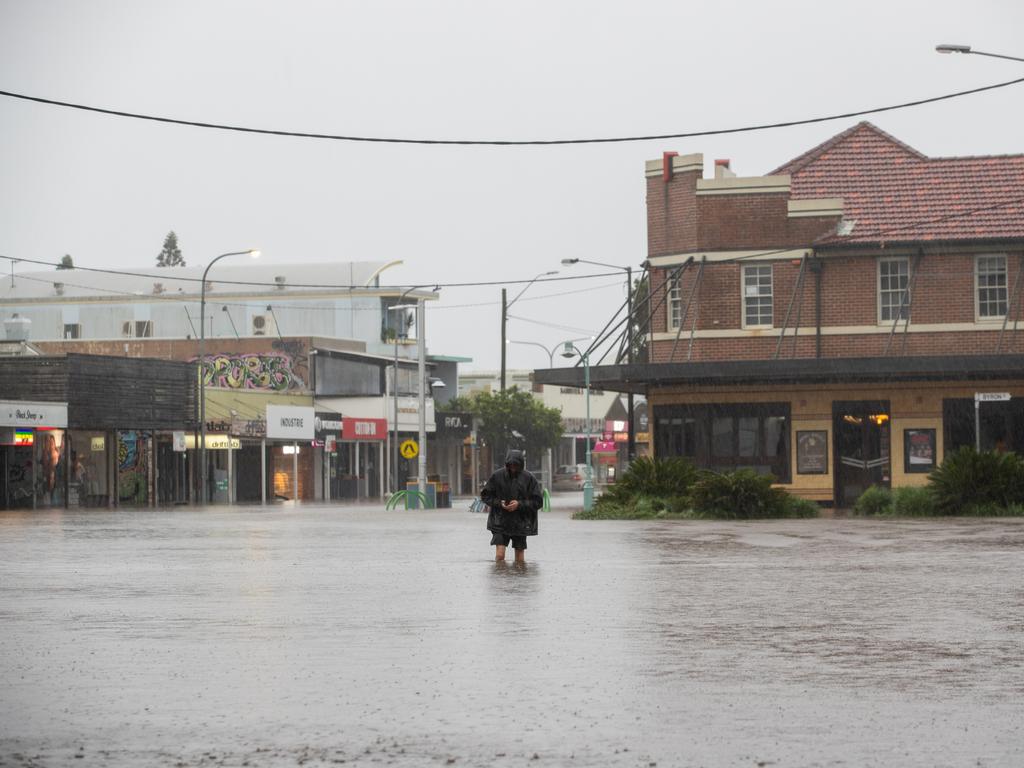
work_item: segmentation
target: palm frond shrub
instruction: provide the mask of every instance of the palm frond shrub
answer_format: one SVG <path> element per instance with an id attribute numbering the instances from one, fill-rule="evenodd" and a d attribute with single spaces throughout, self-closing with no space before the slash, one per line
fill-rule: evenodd
<path id="1" fill-rule="evenodd" d="M 787 494 L 785 500 L 784 513 L 783 517 L 794 518 L 805 518 L 818 517 L 820 513 L 820 506 L 815 502 L 810 500 Z"/>
<path id="2" fill-rule="evenodd" d="M 888 488 L 872 485 L 861 494 L 854 504 L 854 512 L 859 515 L 872 516 L 884 515 L 892 513 L 892 493 Z"/>
<path id="3" fill-rule="evenodd" d="M 971 514 L 970 508 L 994 506 L 1003 507 L 1024 503 L 1024 461 L 1016 453 L 1000 453 L 992 451 L 978 452 L 973 447 L 965 446 L 948 455 L 939 467 L 929 473 L 929 486 L 933 492 L 938 509 L 944 514 Z"/>
<path id="4" fill-rule="evenodd" d="M 634 460 L 629 467 L 601 497 L 620 503 L 641 496 L 669 498 L 687 495 L 695 478 L 697 471 L 689 461 L 678 457 L 654 458 L 643 456 Z"/>
<path id="5" fill-rule="evenodd" d="M 748 469 L 743 469 L 722 474 L 711 471 L 701 471 L 689 494 L 695 512 L 730 518 L 753 519 L 785 516 L 787 493 L 781 489 L 772 487 L 776 479 L 771 475 L 762 475 Z"/>
<path id="6" fill-rule="evenodd" d="M 934 516 L 939 513 L 934 494 L 930 487 L 902 487 L 892 491 L 892 500 L 891 513 L 896 516 L 915 517 Z"/>

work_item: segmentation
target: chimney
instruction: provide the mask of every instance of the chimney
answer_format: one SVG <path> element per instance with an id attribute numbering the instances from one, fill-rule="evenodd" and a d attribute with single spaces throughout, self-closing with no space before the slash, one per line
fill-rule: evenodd
<path id="1" fill-rule="evenodd" d="M 57 296 L 64 296 L 64 282 L 54 282 L 53 286 Z"/>
<path id="2" fill-rule="evenodd" d="M 281 276 L 279 275 L 274 278 L 276 284 L 277 290 L 284 290 L 285 286 L 286 280 L 285 276 Z"/>
<path id="3" fill-rule="evenodd" d="M 153 294 L 162 294 L 165 290 L 164 286 L 162 282 L 153 282 Z"/>
<path id="4" fill-rule="evenodd" d="M 730 159 L 715 159 L 715 179 L 733 178 L 737 175 L 730 169 Z"/>
<path id="5" fill-rule="evenodd" d="M 15 312 L 12 317 L 4 321 L 6 337 L 7 341 L 27 341 L 29 336 L 31 325 L 31 320 L 27 318 L 22 318 Z"/>
<path id="6" fill-rule="evenodd" d="M 672 158 L 677 157 L 679 152 L 671 151 L 663 152 L 663 169 L 662 171 L 663 181 L 667 183 L 673 178 L 672 162 Z"/>

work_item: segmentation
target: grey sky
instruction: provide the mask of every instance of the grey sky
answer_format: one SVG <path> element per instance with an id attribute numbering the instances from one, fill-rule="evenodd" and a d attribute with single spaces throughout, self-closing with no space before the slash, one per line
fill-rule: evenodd
<path id="1" fill-rule="evenodd" d="M 939 42 L 963 42 L 982 50 L 1024 57 L 1024 4 L 1013 0 L 902 2 L 563 2 L 456 0 L 425 2 L 205 2 L 0 0 L 0 89 L 133 112 L 274 129 L 398 137 L 517 139 L 608 136 L 682 132 L 826 115 L 927 97 L 1024 76 L 1024 63 L 934 53 Z M 68 252 L 79 266 L 151 267 L 169 229 L 177 231 L 186 261 L 195 267 L 228 250 L 259 246 L 268 262 L 404 259 L 382 279 L 396 285 L 528 278 L 552 268 L 585 275 L 589 267 L 560 268 L 564 256 L 637 266 L 646 256 L 643 162 L 669 150 L 704 153 L 707 174 L 715 158 L 730 158 L 738 175 L 762 174 L 857 121 L 685 140 L 548 148 L 443 147 L 350 143 L 245 135 L 89 114 L 0 97 L 0 255 L 57 261 Z M 1023 153 L 1024 84 L 989 93 L 872 117 L 872 122 L 925 154 L 934 156 Z M 442 300 L 427 309 L 430 351 L 474 357 L 472 368 L 495 368 L 499 357 L 499 287 L 442 290 Z M 621 281 L 608 279 L 534 285 L 511 313 L 556 326 L 597 330 L 625 297 Z M 512 320 L 509 337 L 552 346 L 577 332 Z M 512 345 L 509 367 L 545 367 L 548 358 L 538 347 Z"/>

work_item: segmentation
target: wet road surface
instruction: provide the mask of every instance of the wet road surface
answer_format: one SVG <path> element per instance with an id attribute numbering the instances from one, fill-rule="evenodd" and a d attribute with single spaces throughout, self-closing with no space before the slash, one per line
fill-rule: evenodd
<path id="1" fill-rule="evenodd" d="M 230 766 L 328 765 L 609 766 L 1024 766 L 1024 520 L 883 521 L 832 519 L 746 523 L 571 521 L 566 507 L 579 499 L 571 494 L 541 519 L 541 536 L 530 540 L 526 568 L 495 565 L 482 516 L 457 509 L 419 512 L 329 506 L 13 513 L 0 511 L 0 765 Z"/>

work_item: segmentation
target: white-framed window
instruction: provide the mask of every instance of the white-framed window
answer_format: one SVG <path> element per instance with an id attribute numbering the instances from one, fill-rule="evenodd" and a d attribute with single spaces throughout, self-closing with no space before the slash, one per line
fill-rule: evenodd
<path id="1" fill-rule="evenodd" d="M 81 339 L 81 323 L 71 323 L 65 322 L 63 325 L 63 339 Z"/>
<path id="2" fill-rule="evenodd" d="M 772 264 L 743 266 L 742 273 L 744 318 L 743 327 L 771 327 L 773 323 L 773 297 Z"/>
<path id="3" fill-rule="evenodd" d="M 906 319 L 910 311 L 909 280 L 910 276 L 909 258 L 888 258 L 878 260 L 878 282 L 879 318 L 881 322 Z"/>
<path id="4" fill-rule="evenodd" d="M 681 297 L 681 290 L 678 280 L 669 280 L 667 297 L 668 327 L 671 331 L 679 328 L 682 320 L 681 315 L 682 308 Z"/>
<path id="5" fill-rule="evenodd" d="M 151 320 L 137 320 L 135 321 L 125 321 L 122 325 L 122 336 L 128 338 L 148 338 L 153 336 L 153 326 Z"/>
<path id="6" fill-rule="evenodd" d="M 1007 260 L 1005 255 L 982 255 L 975 258 L 975 268 L 976 301 L 977 315 L 979 319 L 1004 317 L 1007 312 L 1008 297 L 1007 284 Z"/>

